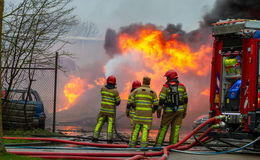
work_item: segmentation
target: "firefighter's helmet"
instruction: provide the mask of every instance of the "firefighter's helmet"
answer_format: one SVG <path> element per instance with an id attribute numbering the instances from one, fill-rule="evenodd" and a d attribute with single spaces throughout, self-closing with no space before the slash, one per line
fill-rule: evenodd
<path id="1" fill-rule="evenodd" d="M 113 84 L 116 85 L 116 77 L 112 75 L 107 78 L 107 83 Z"/>
<path id="2" fill-rule="evenodd" d="M 177 79 L 178 77 L 178 75 L 176 71 L 172 70 L 168 70 L 165 74 L 164 76 L 168 78 L 166 79 Z"/>
<path id="3" fill-rule="evenodd" d="M 141 86 L 141 82 L 137 80 L 133 82 L 132 85 L 132 89 L 135 89 Z"/>

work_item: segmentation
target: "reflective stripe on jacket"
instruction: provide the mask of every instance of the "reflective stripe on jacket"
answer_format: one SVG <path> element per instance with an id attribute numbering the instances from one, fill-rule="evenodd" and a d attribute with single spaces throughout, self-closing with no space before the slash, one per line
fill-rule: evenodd
<path id="1" fill-rule="evenodd" d="M 130 106 L 129 111 L 130 116 L 132 119 L 135 113 L 135 109 L 133 105 L 134 100 L 132 94 L 133 94 L 133 90 L 129 95 L 128 97 L 127 106 Z"/>
<path id="2" fill-rule="evenodd" d="M 132 94 L 130 94 L 130 98 L 129 98 L 128 102 L 133 104 L 134 107 L 135 105 L 135 114 L 133 118 L 134 122 L 137 123 L 146 124 L 151 125 L 152 121 L 152 116 L 154 109 L 152 108 L 158 106 L 158 101 L 156 93 L 147 85 L 142 85 L 142 86 L 134 90 Z"/>
<path id="3" fill-rule="evenodd" d="M 109 89 L 104 86 L 104 87 L 101 88 L 101 104 L 100 113 L 110 114 L 114 114 L 115 112 L 115 107 L 120 103 L 120 99 L 119 94 L 116 88 L 112 89 Z"/>

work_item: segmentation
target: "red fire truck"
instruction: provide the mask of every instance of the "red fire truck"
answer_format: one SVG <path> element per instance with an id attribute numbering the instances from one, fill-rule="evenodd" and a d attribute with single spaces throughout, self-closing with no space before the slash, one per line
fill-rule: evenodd
<path id="1" fill-rule="evenodd" d="M 223 129 L 215 133 L 218 136 L 223 136 L 235 138 L 252 138 L 260 135 L 260 21 L 256 20 L 236 19 L 227 19 L 229 20 L 220 21 L 213 24 L 213 32 L 212 34 L 214 38 L 211 76 L 210 93 L 210 117 L 221 115 L 226 115 L 226 119 L 223 123 Z"/>

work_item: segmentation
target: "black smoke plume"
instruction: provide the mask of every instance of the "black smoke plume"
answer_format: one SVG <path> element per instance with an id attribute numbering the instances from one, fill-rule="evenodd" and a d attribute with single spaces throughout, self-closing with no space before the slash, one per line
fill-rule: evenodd
<path id="1" fill-rule="evenodd" d="M 213 23 L 217 22 L 218 20 L 233 19 L 260 19 L 260 1 L 258 0 L 217 0 L 215 3 L 214 8 L 208 13 L 203 17 L 203 21 L 202 25 L 209 26 Z"/>
<path id="2" fill-rule="evenodd" d="M 180 24 L 174 25 L 176 24 L 168 24 L 164 30 L 166 34 L 166 39 L 169 34 L 175 34 L 175 33 L 179 34 L 179 40 L 185 41 L 195 47 L 195 49 L 207 42 L 210 36 L 211 32 L 211 25 L 216 22 L 220 20 L 231 19 L 255 19 L 260 20 L 260 0 L 217 0 L 214 5 L 213 9 L 204 15 L 199 28 L 188 33 L 182 30 L 182 25 Z M 120 53 L 117 45 L 117 35 L 121 33 L 135 34 L 137 30 L 143 27 L 148 27 L 160 29 L 162 28 L 151 24 L 147 24 L 143 25 L 140 23 L 138 24 L 132 24 L 128 26 L 122 27 L 118 33 L 112 29 L 108 29 L 106 34 L 105 45 L 106 53 L 110 54 Z"/>
<path id="3" fill-rule="evenodd" d="M 112 56 L 117 53 L 119 52 L 119 50 L 117 44 L 118 40 L 117 38 L 117 34 L 115 30 L 111 29 L 107 29 L 105 37 L 104 48 L 105 49 L 107 54 L 111 56 Z"/>

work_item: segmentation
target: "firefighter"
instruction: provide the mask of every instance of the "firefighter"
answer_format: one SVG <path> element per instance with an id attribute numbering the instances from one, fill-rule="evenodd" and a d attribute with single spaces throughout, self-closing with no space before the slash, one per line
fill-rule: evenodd
<path id="1" fill-rule="evenodd" d="M 141 86 L 141 82 L 136 80 L 136 82 L 135 80 L 132 84 L 132 88 L 129 96 L 128 99 L 126 110 L 126 115 L 129 119 L 130 118 L 131 127 L 133 124 L 133 117 L 135 113 L 135 109 L 133 105 L 132 107 L 132 102 L 130 98 L 131 96 L 131 95 L 135 89 Z"/>
<path id="2" fill-rule="evenodd" d="M 112 75 L 107 78 L 107 84 L 101 88 L 101 106 L 96 125 L 94 131 L 92 142 L 97 142 L 101 131 L 104 124 L 106 122 L 108 123 L 107 128 L 107 143 L 111 144 L 112 142 L 113 144 L 113 128 L 115 119 L 116 105 L 117 107 L 120 103 L 120 97 L 116 87 L 116 77 Z"/>
<path id="3" fill-rule="evenodd" d="M 141 147 L 146 147 L 148 146 L 148 142 L 149 130 L 151 126 L 152 122 L 152 115 L 158 108 L 158 101 L 156 93 L 151 89 L 150 88 L 150 80 L 152 80 L 148 77 L 144 77 L 143 80 L 143 85 L 140 87 L 134 90 L 130 97 L 129 101 L 131 101 L 131 105 L 135 107 L 135 113 L 133 119 L 133 127 L 129 143 L 129 148 L 134 148 L 136 145 L 139 133 L 142 128 L 141 144 Z"/>
<path id="4" fill-rule="evenodd" d="M 179 132 L 181 127 L 182 121 L 185 117 L 186 116 L 188 99 L 186 89 L 184 85 L 178 81 L 178 73 L 172 70 L 170 70 L 165 73 L 165 77 L 167 78 L 167 81 L 163 86 L 160 92 L 159 99 L 159 107 L 157 112 L 157 116 L 160 117 L 161 113 L 162 108 L 163 109 L 163 113 L 159 132 L 158 133 L 156 140 L 155 147 L 161 147 L 162 143 L 163 143 L 169 126 L 171 125 L 171 132 L 169 142 L 170 144 L 174 144 L 178 142 L 179 140 Z"/>

